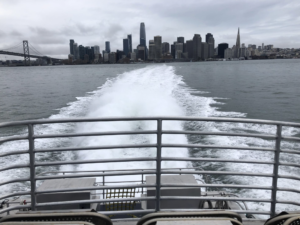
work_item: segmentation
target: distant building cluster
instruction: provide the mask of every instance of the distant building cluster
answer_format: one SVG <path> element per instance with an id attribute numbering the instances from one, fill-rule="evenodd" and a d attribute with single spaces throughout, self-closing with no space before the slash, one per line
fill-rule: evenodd
<path id="1" fill-rule="evenodd" d="M 140 23 L 140 37 L 139 44 L 134 50 L 132 44 L 132 34 L 128 35 L 127 38 L 123 39 L 123 49 L 121 50 L 111 51 L 110 42 L 108 41 L 105 42 L 105 50 L 102 51 L 102 55 L 100 52 L 99 46 L 90 47 L 79 45 L 72 39 L 70 41 L 70 48 L 69 61 L 73 63 L 126 63 L 140 61 L 154 61 L 158 62 L 165 61 L 193 61 L 206 60 L 215 58 L 215 41 L 213 35 L 209 32 L 203 40 L 200 34 L 195 34 L 193 38 L 185 42 L 184 37 L 179 37 L 171 44 L 167 42 L 162 42 L 162 36 L 156 36 L 151 40 L 149 40 L 149 45 L 147 46 L 145 23 Z"/>
<path id="2" fill-rule="evenodd" d="M 288 58 L 300 58 L 300 50 L 298 49 L 291 49 L 287 48 L 287 49 L 276 48 L 275 49 L 273 45 L 264 45 L 264 43 L 263 42 L 261 46 L 258 46 L 254 44 L 248 44 L 247 48 L 244 43 L 240 44 L 240 31 L 238 28 L 238 32 L 236 41 L 236 45 L 235 46 L 234 44 L 232 48 L 229 48 L 227 43 L 223 43 L 218 45 L 218 49 L 217 50 L 220 57 L 228 60 L 241 59 L 265 59 Z"/>
<path id="3" fill-rule="evenodd" d="M 240 35 L 240 31 L 238 28 L 236 43 L 231 49 L 227 43 L 221 43 L 215 46 L 215 40 L 212 33 L 207 33 L 203 41 L 200 34 L 196 34 L 189 40 L 185 41 L 185 37 L 177 37 L 177 40 L 172 43 L 163 42 L 161 36 L 156 36 L 148 42 L 148 47 L 147 44 L 145 23 L 140 23 L 140 37 L 139 44 L 134 50 L 132 44 L 132 36 L 130 33 L 123 41 L 123 49 L 121 50 L 111 51 L 110 41 L 105 41 L 105 48 L 100 54 L 100 47 L 96 45 L 92 47 L 79 45 L 72 39 L 70 41 L 70 46 L 69 63 L 73 64 L 92 63 L 119 63 L 142 62 L 155 62 L 178 61 L 201 61 L 227 59 L 228 60 L 267 58 L 300 58 L 299 50 L 289 49 L 282 49 L 274 48 L 273 45 L 262 45 L 257 47 L 255 44 L 249 44 L 247 48 L 244 43 L 241 44 Z"/>
<path id="4" fill-rule="evenodd" d="M 69 45 L 70 49 L 69 60 L 74 61 L 78 63 L 99 63 L 101 60 L 100 47 L 96 45 L 91 47 L 89 46 L 78 45 L 73 39 L 71 39 Z"/>
<path id="5" fill-rule="evenodd" d="M 37 58 L 36 60 L 32 60 L 31 58 L 30 65 L 33 66 L 45 66 L 50 64 L 53 65 L 60 65 L 63 63 L 61 62 L 52 62 L 52 60 L 48 60 L 44 58 Z M 0 66 L 24 66 L 24 60 L 9 60 L 1 61 L 0 59 Z"/>

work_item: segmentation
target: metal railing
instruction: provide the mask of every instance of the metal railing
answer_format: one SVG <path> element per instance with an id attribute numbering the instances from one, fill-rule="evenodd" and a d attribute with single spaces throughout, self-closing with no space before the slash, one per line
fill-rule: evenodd
<path id="1" fill-rule="evenodd" d="M 105 186 L 108 184 L 113 184 L 120 183 L 118 184 L 127 183 L 137 183 L 144 184 L 145 181 L 146 183 L 145 177 L 143 172 L 146 171 L 154 171 L 150 169 L 127 169 L 125 170 L 85 170 L 65 171 L 61 170 L 55 171 L 49 171 L 43 172 L 38 174 L 38 176 L 49 174 L 60 174 L 67 175 L 65 174 L 85 173 L 89 172 L 90 173 L 101 173 L 102 171 L 102 176 L 99 178 L 102 178 L 102 181 L 95 182 L 93 186 Z M 107 172 L 122 172 L 125 171 L 139 171 L 141 176 L 141 179 L 137 180 L 128 180 L 110 181 L 106 181 L 105 177 Z M 195 170 L 195 168 L 164 168 L 161 170 L 177 170 L 181 171 L 188 170 Z M 204 180 L 197 179 L 198 181 L 203 183 L 207 183 L 206 181 L 207 176 L 204 176 Z M 97 194 L 104 196 L 103 197 L 104 200 L 105 196 L 105 190 L 101 190 L 103 191 Z M 143 188 L 142 186 L 141 191 L 137 190 L 137 193 L 141 193 L 142 194 L 146 193 Z M 207 191 L 207 188 L 204 190 Z M 178 174 L 181 175 L 181 174 L 182 173 Z"/>
<path id="2" fill-rule="evenodd" d="M 0 197 L 0 201 L 12 197 L 30 195 L 31 201 L 30 205 L 11 206 L 5 209 L 0 210 L 0 214 L 8 211 L 29 208 L 34 211 L 43 206 L 49 206 L 84 203 L 98 203 L 128 201 L 143 201 L 156 200 L 155 209 L 139 210 L 135 210 L 136 213 L 148 213 L 158 211 L 163 211 L 168 209 L 161 209 L 160 205 L 162 200 L 215 200 L 232 201 L 261 202 L 270 203 L 270 211 L 244 210 L 235 210 L 239 213 L 264 214 L 275 216 L 276 212 L 276 204 L 288 204 L 300 206 L 300 202 L 277 199 L 277 191 L 283 191 L 300 193 L 300 190 L 287 187 L 278 187 L 278 179 L 290 179 L 300 181 L 300 176 L 288 175 L 279 174 L 279 167 L 282 166 L 300 167 L 298 163 L 289 163 L 280 161 L 280 153 L 300 154 L 299 150 L 289 150 L 281 149 L 281 141 L 300 141 L 300 137 L 282 136 L 282 129 L 283 126 L 300 128 L 300 123 L 295 123 L 261 120 L 226 118 L 208 118 L 186 117 L 137 117 L 135 118 L 95 118 L 73 119 L 39 120 L 32 120 L 28 121 L 0 123 L 0 128 L 4 128 L 18 126 L 27 126 L 28 130 L 27 135 L 5 137 L 0 139 L 0 143 L 23 140 L 28 140 L 29 147 L 28 150 L 21 150 L 5 151 L 0 154 L 0 158 L 14 155 L 29 154 L 29 163 L 2 167 L 0 172 L 4 172 L 12 169 L 29 168 L 30 173 L 28 177 L 22 177 L 0 182 L 0 186 L 21 182 L 30 182 L 30 190 L 26 191 L 10 193 Z M 138 171 L 106 172 L 107 176 L 156 175 L 156 184 L 139 184 L 121 185 L 100 186 L 39 191 L 36 186 L 37 181 L 52 179 L 58 179 L 88 177 L 103 177 L 103 172 L 90 172 L 83 174 L 72 174 L 44 176 L 37 175 L 36 167 L 88 164 L 98 163 L 135 162 L 145 162 L 148 161 L 154 161 L 156 165 L 155 169 L 150 170 Z M 34 130 L 34 126 L 43 124 L 66 123 L 115 122 L 117 121 L 156 121 L 157 126 L 157 130 L 137 131 L 119 131 L 84 133 L 50 134 L 35 135 Z M 138 134 L 150 135 L 157 135 L 157 142 L 152 144 L 108 145 L 77 147 L 60 147 L 48 149 L 41 149 L 35 148 L 35 139 L 62 138 L 89 136 L 120 135 L 140 135 Z M 145 196 L 123 199 L 98 199 L 75 201 L 43 203 L 36 203 L 36 196 L 39 194 L 61 192 L 92 190 L 103 190 L 109 188 L 115 188 L 125 187 L 132 188 L 156 188 L 156 196 L 151 197 Z M 37 162 L 35 155 L 38 153 L 53 152 L 76 151 L 111 149 L 127 149 L 130 148 L 156 148 L 156 157 L 121 158 L 67 161 L 43 162 Z M 170 130 L 163 130 L 162 127 L 164 121 L 190 121 L 224 123 L 242 123 L 268 125 L 272 125 L 276 126 L 276 135 L 245 133 L 210 132 L 196 131 Z M 202 148 L 217 149 L 246 150 L 270 152 L 274 152 L 274 160 L 264 161 L 224 159 L 220 158 L 183 158 L 169 156 L 164 158 L 162 155 L 162 148 Z M 162 135 L 166 134 L 229 136 L 258 138 L 275 140 L 275 148 L 216 145 L 162 143 Z M 252 185 L 220 184 L 167 184 L 161 183 L 161 176 L 168 174 L 223 175 L 267 177 L 272 179 L 272 186 Z M 209 197 L 197 196 L 193 197 L 175 196 L 160 196 L 160 189 L 168 187 L 176 188 L 185 187 L 198 187 L 247 189 L 270 190 L 271 194 L 269 199 L 225 197 Z M 212 162 L 264 164 L 273 166 L 273 173 L 257 173 L 234 171 L 208 171 L 196 170 L 192 171 L 166 170 L 162 169 L 162 161 Z M 113 212 L 113 214 L 127 214 L 133 212 L 123 211 L 121 212 Z M 111 214 L 111 212 L 103 212 L 106 214 Z"/>
<path id="3" fill-rule="evenodd" d="M 63 171 L 63 170 L 43 172 L 37 175 L 56 174 L 60 174 L 60 173 L 64 175 L 70 173 L 68 174 L 80 173 L 93 172 L 97 172 L 97 173 L 101 172 L 103 173 L 102 177 L 102 181 L 95 182 L 93 186 L 106 186 L 110 184 L 138 183 L 143 184 L 146 182 L 145 177 L 143 171 L 153 171 L 150 169 L 129 169 L 125 170 L 85 170 L 67 171 Z M 123 181 L 125 180 L 113 181 L 106 181 L 105 177 L 107 172 L 117 172 L 126 171 L 140 171 L 141 175 L 141 179 L 137 180 L 129 180 Z M 216 193 L 210 194 L 213 196 L 220 196 L 235 197 L 239 198 L 239 196 L 235 194 L 231 193 L 223 192 L 222 191 L 217 194 Z M 195 168 L 163 168 L 162 171 L 175 170 L 179 170 L 179 175 L 183 175 L 180 172 L 182 171 L 195 170 Z M 203 178 L 204 179 L 195 179 L 201 183 L 206 184 L 210 183 L 209 179 L 209 175 L 205 174 Z M 239 208 L 244 209 L 248 210 L 249 209 L 247 205 L 243 200 L 240 204 L 240 202 L 236 201 L 236 203 L 241 207 Z M 105 199 L 105 190 L 104 188 L 101 192 L 93 194 L 93 196 L 102 195 L 103 199 Z M 147 190 L 146 192 L 142 186 L 141 190 L 137 190 L 136 193 L 139 194 L 147 194 Z M 200 193 L 200 196 L 208 196 L 208 188 L 206 185 L 205 189 L 205 193 L 204 194 Z"/>

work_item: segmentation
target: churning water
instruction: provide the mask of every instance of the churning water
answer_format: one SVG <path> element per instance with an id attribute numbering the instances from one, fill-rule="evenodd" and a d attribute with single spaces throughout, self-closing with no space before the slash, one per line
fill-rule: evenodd
<path id="1" fill-rule="evenodd" d="M 299 122 L 298 110 L 300 105 L 295 102 L 300 95 L 299 90 L 294 88 L 295 83 L 299 85 L 300 81 L 293 70 L 290 74 L 290 88 L 286 88 L 285 79 L 277 75 L 277 81 L 264 74 L 271 66 L 266 67 L 260 62 L 223 64 L 218 63 L 192 63 L 168 65 L 140 66 L 117 66 L 113 68 L 106 66 L 44 68 L 34 71 L 26 69 L 36 83 L 27 82 L 28 76 L 24 78 L 20 71 L 0 68 L 9 78 L 0 74 L 0 78 L 8 81 L 3 83 L 1 108 L 5 111 L 0 119 L 6 121 L 25 119 L 85 117 L 116 117 L 171 116 L 228 117 L 248 117 L 260 119 L 278 119 Z M 113 136 L 49 139 L 36 140 L 36 148 L 71 147 L 128 144 L 150 144 L 156 142 L 156 135 L 121 135 Z M 71 124 L 57 124 L 36 126 L 36 134 L 80 132 L 156 130 L 156 121 L 136 121 L 134 122 L 114 122 Z M 35 158 L 39 161 L 78 160 L 145 157 L 156 157 L 156 149 L 135 149 L 93 150 L 89 151 L 37 154 Z M 168 121 L 163 123 L 163 130 L 190 130 L 265 133 L 275 134 L 275 126 L 246 124 Z M 162 150 L 163 156 L 186 157 L 227 158 L 237 160 L 245 159 L 254 160 L 271 160 L 274 156 L 268 152 L 204 149 L 167 148 Z M 183 135 L 163 135 L 163 143 L 202 144 L 273 147 L 274 141 L 255 138 Z M 216 170 L 267 173 L 272 173 L 272 166 L 261 165 L 207 162 L 163 162 L 163 168 L 193 168 L 197 170 Z M 156 167 L 154 162 L 84 164 L 77 166 L 48 167 L 47 171 L 58 170 L 105 170 L 146 169 Z M 210 176 L 210 182 L 244 184 L 271 185 L 271 179 L 228 176 Z M 270 191 L 246 190 L 229 190 L 245 197 L 270 198 Z M 25 149 L 29 146 L 24 140 L 0 144 L 0 152 Z M 0 165 L 4 167 L 9 164 L 28 163 L 28 158 L 22 155 L 1 158 Z M 15 169 L 0 173 L 0 180 L 25 176 L 27 169 Z M 300 200 L 299 195 L 291 193 L 280 193 L 279 199 Z M 23 185 L 7 185 L 1 191 L 27 189 L 28 184 Z M 288 180 L 280 181 L 279 185 L 298 188 L 299 182 Z M 283 161 L 299 163 L 300 158 L 283 153 Z M 25 133 L 25 129 L 5 130 L 0 133 L 4 136 L 14 133 L 20 134 Z M 250 208 L 268 210 L 269 204 L 251 203 Z M 286 149 L 300 149 L 297 143 L 285 142 L 282 147 Z M 298 175 L 300 171 L 296 169 L 281 168 L 281 173 Z M 300 130 L 288 128 L 283 131 L 285 135 L 300 135 Z M 290 207 L 280 206 L 282 210 L 294 210 Z M 14 76 L 21 77 L 17 85 Z M 299 63 L 293 64 L 296 72 Z M 116 176 L 107 181 L 117 181 Z M 245 67 L 242 74 L 240 70 L 241 65 Z M 50 111 L 54 109 L 58 109 L 54 114 Z M 40 167 L 37 172 L 45 172 Z M 284 104 L 286 112 L 281 110 Z M 70 100 L 77 95 L 76 100 Z M 6 113 L 13 108 L 12 113 Z M 286 68 L 284 64 L 279 68 Z"/>

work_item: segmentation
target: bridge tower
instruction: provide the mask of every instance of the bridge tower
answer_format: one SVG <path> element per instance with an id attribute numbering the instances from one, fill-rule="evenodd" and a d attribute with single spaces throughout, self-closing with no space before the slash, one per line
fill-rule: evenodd
<path id="1" fill-rule="evenodd" d="M 24 60 L 25 66 L 29 66 L 31 65 L 30 62 L 29 49 L 29 45 L 27 40 L 24 40 L 23 43 L 24 56 Z"/>

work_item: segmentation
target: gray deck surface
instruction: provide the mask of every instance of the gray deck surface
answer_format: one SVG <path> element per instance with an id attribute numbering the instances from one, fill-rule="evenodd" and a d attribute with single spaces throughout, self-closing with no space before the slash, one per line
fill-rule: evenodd
<path id="1" fill-rule="evenodd" d="M 264 224 L 266 220 L 243 220 L 243 225 L 264 225 Z M 113 221 L 113 225 L 136 225 L 138 220 L 129 220 L 127 221 Z"/>

